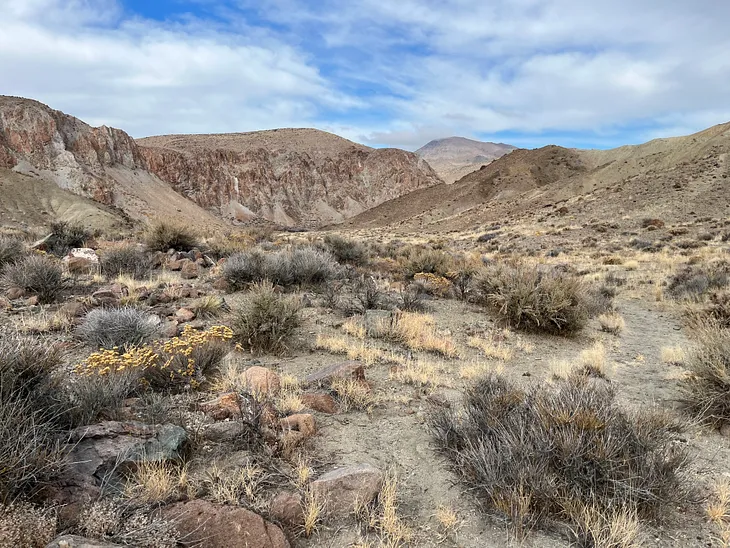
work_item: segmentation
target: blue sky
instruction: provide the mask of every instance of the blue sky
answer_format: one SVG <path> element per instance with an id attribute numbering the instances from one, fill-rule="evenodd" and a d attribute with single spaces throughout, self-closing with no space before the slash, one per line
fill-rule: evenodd
<path id="1" fill-rule="evenodd" d="M 284 127 L 317 127 L 372 146 L 395 146 L 413 150 L 435 138 L 457 135 L 530 147 L 554 144 L 573 147 L 604 148 L 688 133 L 730 120 L 730 37 L 726 23 L 730 18 L 730 2 L 711 0 L 489 0 L 347 0 L 0 0 L 0 93 L 34 98 L 96 125 L 118 126 L 136 137 L 158 134 L 246 131 Z"/>

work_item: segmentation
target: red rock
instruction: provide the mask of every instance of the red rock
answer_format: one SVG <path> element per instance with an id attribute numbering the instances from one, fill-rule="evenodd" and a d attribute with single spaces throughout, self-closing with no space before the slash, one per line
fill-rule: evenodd
<path id="1" fill-rule="evenodd" d="M 337 413 L 337 405 L 333 397 L 327 393 L 319 392 L 313 393 L 306 393 L 301 396 L 301 400 L 306 407 L 315 411 L 330 414 Z"/>
<path id="2" fill-rule="evenodd" d="M 274 395 L 279 392 L 281 383 L 279 375 L 273 371 L 264 367 L 254 366 L 247 369 L 243 374 L 244 382 L 251 392 L 261 394 Z"/>
<path id="3" fill-rule="evenodd" d="M 204 546 L 208 548 L 289 548 L 290 545 L 281 529 L 277 526 L 265 520 L 257 514 L 241 507 L 219 505 L 206 501 L 197 499 L 187 502 L 174 504 L 162 509 L 161 513 L 164 518 L 173 522 L 178 531 L 184 539 L 183 544 L 187 546 Z"/>
<path id="4" fill-rule="evenodd" d="M 181 323 L 189 322 L 195 319 L 196 316 L 194 312 L 186 308 L 181 308 L 177 310 L 175 316 L 176 320 Z"/>
<path id="5" fill-rule="evenodd" d="M 302 505 L 302 497 L 300 494 L 291 492 L 282 492 L 274 497 L 270 504 L 269 511 L 270 516 L 276 520 L 290 527 L 296 527 L 304 524 L 304 515 Z"/>
<path id="6" fill-rule="evenodd" d="M 182 259 L 180 260 L 171 260 L 167 262 L 167 269 L 173 271 L 182 271 L 186 263 L 189 262 L 189 259 Z"/>
<path id="7" fill-rule="evenodd" d="M 296 431 L 302 433 L 306 438 L 313 436 L 316 432 L 316 423 L 314 417 L 310 414 L 295 414 L 279 420 L 279 423 L 282 429 Z"/>
<path id="8" fill-rule="evenodd" d="M 192 262 L 188 262 L 184 264 L 181 270 L 181 278 L 186 279 L 193 279 L 198 278 L 199 274 L 199 269 L 200 267 L 196 264 Z"/>
<path id="9" fill-rule="evenodd" d="M 356 504 L 367 504 L 375 498 L 379 491 L 383 480 L 383 474 L 380 470 L 369 464 L 360 464 L 336 469 L 321 476 L 311 483 L 311 487 L 314 494 L 322 500 L 326 501 L 328 513 L 345 516 L 351 514 Z"/>
<path id="10" fill-rule="evenodd" d="M 328 382 L 335 378 L 351 378 L 355 380 L 365 381 L 364 365 L 358 361 L 347 361 L 332 365 L 317 371 L 307 376 L 304 380 L 304 384 L 315 384 Z"/>
<path id="11" fill-rule="evenodd" d="M 215 420 L 223 420 L 240 416 L 240 398 L 238 394 L 234 392 L 230 392 L 222 395 L 210 401 L 202 403 L 199 408 Z"/>

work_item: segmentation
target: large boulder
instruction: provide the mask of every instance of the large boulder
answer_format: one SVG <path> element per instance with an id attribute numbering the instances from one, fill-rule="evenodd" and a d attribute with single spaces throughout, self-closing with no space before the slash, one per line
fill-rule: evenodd
<path id="1" fill-rule="evenodd" d="M 160 510 L 165 519 L 172 521 L 183 539 L 182 544 L 186 546 L 204 546 L 208 548 L 289 548 L 290 545 L 281 529 L 277 526 L 265 520 L 259 515 L 244 508 L 214 504 L 210 502 L 196 499 L 188 502 L 174 504 Z"/>
<path id="2" fill-rule="evenodd" d="M 369 464 L 357 464 L 336 469 L 321 476 L 312 482 L 311 487 L 315 496 L 326 503 L 327 512 L 333 515 L 345 516 L 351 514 L 357 504 L 367 504 L 376 497 L 380 489 L 384 476 L 381 470 Z"/>

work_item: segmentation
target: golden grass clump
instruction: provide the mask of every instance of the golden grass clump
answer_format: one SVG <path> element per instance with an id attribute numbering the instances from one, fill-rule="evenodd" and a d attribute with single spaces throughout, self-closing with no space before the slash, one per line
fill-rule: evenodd
<path id="1" fill-rule="evenodd" d="M 513 353 L 511 349 L 505 346 L 500 343 L 496 343 L 492 340 L 483 339 L 478 337 L 470 337 L 467 341 L 467 346 L 480 350 L 481 352 L 486 358 L 500 361 L 508 361 L 512 359 Z"/>
<path id="2" fill-rule="evenodd" d="M 619 335 L 625 328 L 625 321 L 619 313 L 612 311 L 599 315 L 597 319 L 601 327 L 602 331 L 615 335 Z"/>
<path id="3" fill-rule="evenodd" d="M 448 358 L 455 358 L 460 356 L 455 344 L 450 336 L 440 335 L 435 328 L 435 322 L 432 316 L 425 314 L 405 312 L 395 312 L 390 318 L 380 320 L 374 329 L 373 336 L 385 338 L 399 343 L 414 351 L 427 351 L 436 353 Z"/>

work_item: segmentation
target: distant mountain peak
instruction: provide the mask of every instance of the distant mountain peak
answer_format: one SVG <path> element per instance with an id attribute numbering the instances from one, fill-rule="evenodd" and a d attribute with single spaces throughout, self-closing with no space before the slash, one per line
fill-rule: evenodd
<path id="1" fill-rule="evenodd" d="M 419 149 L 415 153 L 427 161 L 445 182 L 451 183 L 472 172 L 479 169 L 484 165 L 516 149 L 514 146 L 502 143 L 484 142 L 458 136 L 452 136 L 431 141 Z"/>

